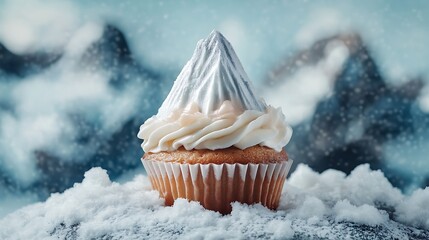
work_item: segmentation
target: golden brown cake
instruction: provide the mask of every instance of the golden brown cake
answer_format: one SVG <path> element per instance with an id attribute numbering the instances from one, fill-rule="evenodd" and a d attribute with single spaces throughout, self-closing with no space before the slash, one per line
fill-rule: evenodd
<path id="1" fill-rule="evenodd" d="M 288 160 L 287 154 L 285 150 L 278 152 L 270 148 L 261 146 L 253 146 L 242 150 L 235 147 L 230 147 L 225 149 L 215 150 L 201 149 L 185 150 L 184 148 L 180 148 L 175 151 L 154 153 L 146 153 L 142 159 L 149 160 L 193 164 L 201 163 L 202 164 L 220 164 L 227 163 L 231 164 L 238 163 L 244 164 L 253 163 L 275 163 Z"/>
<path id="2" fill-rule="evenodd" d="M 284 150 L 279 153 L 265 147 L 256 146 L 243 150 L 232 148 L 221 150 L 195 150 L 187 151 L 183 149 L 172 152 L 163 152 L 152 154 L 146 154 L 143 162 L 149 174 L 153 187 L 158 190 L 168 206 L 174 204 L 174 199 L 181 198 L 200 202 L 205 208 L 225 214 L 231 212 L 231 203 L 236 201 L 247 204 L 260 203 L 273 210 L 278 207 L 279 199 L 286 175 L 285 171 L 288 166 L 287 156 Z M 246 156 L 251 161 L 246 161 Z"/>

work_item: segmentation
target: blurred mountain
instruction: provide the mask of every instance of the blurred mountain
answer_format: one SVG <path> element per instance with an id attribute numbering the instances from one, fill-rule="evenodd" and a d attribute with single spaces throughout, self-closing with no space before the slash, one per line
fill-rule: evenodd
<path id="1" fill-rule="evenodd" d="M 337 169 L 348 173 L 357 166 L 363 163 L 370 163 L 371 168 L 382 170 L 394 185 L 403 189 L 412 183 L 408 173 L 394 171 L 389 167 L 382 148 L 387 142 L 400 138 L 415 138 L 419 131 L 414 121 L 424 121 L 427 127 L 428 115 L 415 107 L 419 95 L 424 85 L 424 80 L 420 77 L 408 79 L 404 84 L 397 86 L 390 85 L 381 74 L 369 49 L 357 33 L 336 35 L 316 42 L 310 47 L 299 52 L 274 69 L 266 80 L 271 89 L 277 87 L 287 81 L 297 72 L 326 65 L 320 63 L 327 60 L 330 54 L 339 48 L 345 49 L 344 59 L 340 61 L 340 67 L 334 72 L 327 70 L 328 80 L 331 86 L 326 95 L 318 100 L 312 116 L 295 127 L 293 140 L 287 147 L 290 156 L 295 160 L 306 163 L 316 170 L 320 172 L 330 168 Z M 317 88 L 319 79 L 312 79 Z M 414 115 L 422 116 L 417 119 Z"/>
<path id="2" fill-rule="evenodd" d="M 163 97 L 161 88 L 162 78 L 160 74 L 134 58 L 133 54 L 123 33 L 113 25 L 107 24 L 98 26 L 101 34 L 97 36 L 93 34 L 93 28 L 76 33 L 77 40 L 72 38 L 70 44 L 78 45 L 80 49 L 76 50 L 71 46 L 65 46 L 64 52 L 52 55 L 43 53 L 21 56 L 13 54 L 4 46 L 0 44 L 0 71 L 3 75 L 2 79 L 17 79 L 23 82 L 31 82 L 52 81 L 52 90 L 57 83 L 64 95 L 71 95 L 79 100 L 80 104 L 65 105 L 60 95 L 57 102 L 48 102 L 53 106 L 58 106 L 56 110 L 61 116 L 59 125 L 58 142 L 48 143 L 54 147 L 41 146 L 30 150 L 28 158 L 35 163 L 37 177 L 28 184 L 23 184 L 19 176 L 14 176 L 8 168 L 8 161 L 15 161 L 2 156 L 0 167 L 0 185 L 12 192 L 35 192 L 43 199 L 53 192 L 63 191 L 82 179 L 84 172 L 95 166 L 103 166 L 113 177 L 117 177 L 130 170 L 141 166 L 139 159 L 142 154 L 139 140 L 135 137 L 142 122 L 155 113 L 160 104 Z M 95 84 L 104 90 L 95 97 L 90 94 L 82 99 L 81 95 L 90 84 Z M 8 102 L 9 109 L 4 109 L 4 113 L 13 114 L 18 106 L 12 101 L 6 99 L 0 99 L 4 106 Z M 60 137 L 67 133 L 65 129 L 71 129 L 73 136 L 67 137 Z M 21 86 L 10 86 L 10 92 L 16 91 Z M 82 81 L 82 85 L 77 87 L 73 81 Z M 38 105 L 38 99 L 32 99 L 36 106 L 43 107 Z M 82 76 L 89 76 L 87 80 L 78 79 Z M 75 86 L 67 92 L 66 86 Z M 36 116 L 43 115 L 43 109 Z M 49 86 L 44 93 L 49 94 Z M 57 128 L 57 125 L 53 125 L 48 128 Z M 81 41 L 92 38 L 91 41 Z M 68 128 L 61 128 L 64 124 Z M 87 87 L 86 82 L 91 82 Z"/>
<path id="3" fill-rule="evenodd" d="M 40 71 L 48 67 L 56 62 L 60 59 L 61 55 L 60 53 L 46 53 L 42 52 L 23 55 L 17 55 L 8 50 L 4 45 L 0 43 L 0 74 L 15 75 L 21 77 L 31 74 L 35 72 Z"/>

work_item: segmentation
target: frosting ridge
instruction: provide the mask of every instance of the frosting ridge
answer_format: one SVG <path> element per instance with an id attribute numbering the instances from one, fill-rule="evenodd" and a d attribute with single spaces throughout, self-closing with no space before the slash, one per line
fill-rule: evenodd
<path id="1" fill-rule="evenodd" d="M 208 116 L 199 111 L 196 103 L 192 104 L 185 110 L 176 109 L 168 118 L 161 118 L 154 116 L 146 121 L 140 128 L 138 137 L 144 140 L 142 147 L 145 152 L 150 152 L 173 151 L 183 146 L 186 150 L 197 149 L 209 149 L 211 150 L 227 148 L 233 146 L 242 149 L 257 145 L 266 146 L 271 148 L 279 152 L 289 141 L 292 134 L 292 130 L 286 123 L 280 108 L 275 108 L 268 106 L 266 112 L 262 112 L 254 110 L 246 110 L 240 113 L 232 111 L 233 107 L 231 101 L 225 101 L 218 110 Z"/>

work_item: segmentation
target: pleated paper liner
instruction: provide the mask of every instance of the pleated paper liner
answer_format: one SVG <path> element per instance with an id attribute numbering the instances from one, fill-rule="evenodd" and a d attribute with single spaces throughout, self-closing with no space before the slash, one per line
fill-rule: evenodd
<path id="1" fill-rule="evenodd" d="M 207 209 L 217 211 L 223 214 L 227 214 L 231 212 L 231 203 L 236 201 L 248 204 L 259 203 L 271 209 L 277 209 L 281 193 L 285 180 L 293 161 L 290 160 L 277 163 L 257 164 L 250 163 L 246 164 L 183 164 L 141 159 L 149 177 L 153 188 L 160 192 L 160 196 L 164 198 L 167 206 L 171 206 L 176 198 L 183 198 L 194 201 L 198 201 Z"/>

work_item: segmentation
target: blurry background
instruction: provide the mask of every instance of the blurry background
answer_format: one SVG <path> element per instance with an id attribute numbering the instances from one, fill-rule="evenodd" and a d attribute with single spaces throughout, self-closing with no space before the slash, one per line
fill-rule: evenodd
<path id="1" fill-rule="evenodd" d="M 115 181 L 125 181 L 144 171 L 139 159 L 142 154 L 139 141 L 136 137 L 140 124 L 156 112 L 180 70 L 192 54 L 197 41 L 217 29 L 229 39 L 258 91 L 269 104 L 282 107 L 288 120 L 294 128 L 293 138 L 286 148 L 295 163 L 304 162 L 317 171 L 334 168 L 348 173 L 359 164 L 369 163 L 372 169 L 381 169 L 393 184 L 405 192 L 429 185 L 429 87 L 427 78 L 429 69 L 429 1 L 361 1 L 357 2 L 341 1 L 159 1 L 34 1 L 0 0 L 0 217 L 24 205 L 45 199 L 52 193 L 63 191 L 82 179 L 84 172 L 94 166 L 103 166 Z"/>

